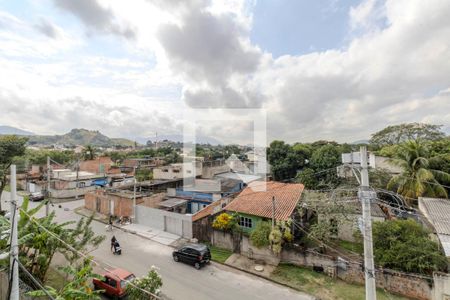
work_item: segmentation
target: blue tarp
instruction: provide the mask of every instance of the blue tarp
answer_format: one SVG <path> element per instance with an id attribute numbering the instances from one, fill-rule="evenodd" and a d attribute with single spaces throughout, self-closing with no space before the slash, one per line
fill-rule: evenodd
<path id="1" fill-rule="evenodd" d="M 101 179 L 96 179 L 92 181 L 92 184 L 97 186 L 101 186 L 103 187 L 107 185 L 107 183 L 108 183 L 106 178 L 99 178 Z"/>

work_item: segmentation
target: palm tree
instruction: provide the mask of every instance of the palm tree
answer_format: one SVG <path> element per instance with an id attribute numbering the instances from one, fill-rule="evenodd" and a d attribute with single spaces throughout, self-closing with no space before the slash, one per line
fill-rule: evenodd
<path id="1" fill-rule="evenodd" d="M 402 168 L 402 173 L 393 177 L 388 183 L 387 188 L 392 190 L 396 189 L 398 193 L 409 199 L 416 199 L 421 196 L 449 198 L 447 192 L 440 182 L 450 182 L 450 174 L 445 172 L 429 168 L 430 162 L 439 158 L 434 157 L 430 157 L 428 150 L 420 140 L 410 140 L 400 145 L 397 153 L 396 158 L 390 159 L 392 163 Z"/>
<path id="2" fill-rule="evenodd" d="M 84 159 L 87 160 L 93 160 L 95 158 L 96 154 L 96 148 L 91 145 L 87 145 L 84 150 Z"/>

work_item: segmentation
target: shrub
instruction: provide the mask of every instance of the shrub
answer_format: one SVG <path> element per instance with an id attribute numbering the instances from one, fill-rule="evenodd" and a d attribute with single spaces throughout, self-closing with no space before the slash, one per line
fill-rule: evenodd
<path id="1" fill-rule="evenodd" d="M 272 251 L 277 254 L 278 254 L 281 252 L 282 248 L 282 242 L 283 242 L 282 238 L 282 234 L 278 226 L 276 226 L 271 232 L 269 236 L 269 240 L 272 246 Z"/>
<path id="2" fill-rule="evenodd" d="M 148 299 L 152 299 L 148 293 L 155 295 L 160 295 L 160 289 L 162 285 L 162 279 L 153 265 L 151 269 L 147 275 L 140 278 L 136 278 L 132 280 L 131 284 L 127 284 L 126 288 L 128 296 L 128 299 L 133 300 Z"/>
<path id="3" fill-rule="evenodd" d="M 233 217 L 230 215 L 226 213 L 221 213 L 223 214 L 218 215 L 213 222 L 212 227 L 216 229 L 222 230 L 226 230 L 230 229 L 233 225 Z"/>
<path id="4" fill-rule="evenodd" d="M 444 271 L 446 268 L 446 258 L 439 250 L 439 245 L 428 237 L 429 232 L 413 220 L 391 220 L 383 222 L 375 222 L 373 226 L 374 253 L 376 264 L 380 265 L 384 267 L 407 272 L 430 274 L 434 271 Z"/>
<path id="5" fill-rule="evenodd" d="M 270 245 L 269 244 L 269 235 L 271 231 L 271 225 L 267 222 L 261 222 L 257 223 L 256 227 L 250 235 L 250 239 L 253 245 L 259 248 Z"/>

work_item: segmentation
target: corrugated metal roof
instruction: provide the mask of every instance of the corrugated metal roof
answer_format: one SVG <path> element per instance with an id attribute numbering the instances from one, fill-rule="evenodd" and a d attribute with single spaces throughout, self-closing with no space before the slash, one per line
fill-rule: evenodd
<path id="1" fill-rule="evenodd" d="M 438 237 L 443 247 L 446 256 L 450 257 L 450 199 L 434 198 L 428 198 L 420 197 L 419 200 L 419 208 L 428 220 L 434 227 L 436 231 Z"/>
<path id="2" fill-rule="evenodd" d="M 296 206 L 300 199 L 304 186 L 301 184 L 292 184 L 277 182 L 251 182 L 247 188 L 242 191 L 240 195 L 224 208 L 225 210 L 239 212 L 247 214 L 269 218 L 272 218 L 272 197 L 275 197 L 275 220 L 288 220 L 292 214 Z"/>
<path id="3" fill-rule="evenodd" d="M 438 236 L 440 240 L 444 250 L 445 255 L 448 257 L 450 257 L 450 235 L 438 234 Z"/>
<path id="4" fill-rule="evenodd" d="M 450 235 L 450 199 L 432 198 L 427 198 L 421 197 L 419 200 L 419 207 L 428 219 L 434 226 L 436 230 L 436 233 L 441 234 Z"/>
<path id="5" fill-rule="evenodd" d="M 188 201 L 183 199 L 177 198 L 168 198 L 170 199 L 161 202 L 157 205 L 164 207 L 171 208 L 176 206 L 181 205 L 187 202 Z"/>

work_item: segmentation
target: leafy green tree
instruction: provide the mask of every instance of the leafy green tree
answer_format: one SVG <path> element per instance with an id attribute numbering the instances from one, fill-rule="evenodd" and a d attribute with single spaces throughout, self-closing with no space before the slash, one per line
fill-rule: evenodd
<path id="1" fill-rule="evenodd" d="M 305 168 L 299 172 L 298 173 L 296 177 L 296 181 L 303 184 L 304 185 L 306 189 L 317 189 L 319 183 L 317 177 L 315 173 L 317 173 L 311 168 Z"/>
<path id="2" fill-rule="evenodd" d="M 9 169 L 15 157 L 23 155 L 25 151 L 26 147 L 27 138 L 23 137 L 19 137 L 14 135 L 5 135 L 0 137 L 0 200 L 3 191 L 7 183 L 7 176 L 9 173 Z M 0 201 L 0 203 L 0 213 L 2 210 Z"/>
<path id="3" fill-rule="evenodd" d="M 101 279 L 103 277 L 95 273 L 94 273 L 89 259 L 84 259 L 81 265 L 75 266 L 71 264 L 65 267 L 61 267 L 58 269 L 65 273 L 70 280 L 66 281 L 66 285 L 59 290 L 57 290 L 49 285 L 45 287 L 46 291 L 53 297 L 58 300 L 88 300 L 101 299 L 100 295 L 103 291 L 99 290 L 92 290 L 90 283 L 93 278 Z M 47 294 L 42 290 L 35 291 L 29 292 L 27 294 L 34 297 L 43 297 L 47 298 Z"/>
<path id="4" fill-rule="evenodd" d="M 20 260 L 34 277 L 43 282 L 46 274 L 54 256 L 58 252 L 63 254 L 68 261 L 72 264 L 80 258 L 78 252 L 87 254 L 88 248 L 91 250 L 95 249 L 105 238 L 104 236 L 95 236 L 90 226 L 93 219 L 92 215 L 89 219 L 82 218 L 77 222 L 71 221 L 63 223 L 57 223 L 54 221 L 55 215 L 54 211 L 47 216 L 40 218 L 36 218 L 35 214 L 46 204 L 43 202 L 35 208 L 28 209 L 29 199 L 25 197 L 21 207 L 20 218 L 18 222 L 19 254 Z M 10 226 L 9 220 L 0 216 L 0 225 L 5 226 Z M 77 223 L 72 229 L 67 226 Z M 1 243 L 1 247 L 7 247 Z"/>
<path id="5" fill-rule="evenodd" d="M 426 274 L 431 275 L 433 271 L 445 271 L 447 265 L 445 256 L 440 252 L 438 244 L 429 238 L 429 233 L 424 227 L 412 220 L 389 220 L 382 222 L 374 222 L 373 227 L 374 253 L 376 264 L 383 267 L 401 271 Z"/>
<path id="6" fill-rule="evenodd" d="M 450 137 L 441 140 L 435 141 L 428 143 L 428 147 L 430 152 L 430 156 L 434 158 L 430 163 L 430 167 L 433 169 L 440 170 L 447 173 L 450 173 Z"/>
<path id="7" fill-rule="evenodd" d="M 139 183 L 140 182 L 153 179 L 153 174 L 152 170 L 148 169 L 137 169 L 136 172 L 136 179 Z"/>
<path id="8" fill-rule="evenodd" d="M 400 194 L 409 199 L 416 199 L 421 196 L 436 197 L 448 197 L 447 191 L 438 180 L 445 182 L 450 182 L 450 174 L 439 170 L 431 169 L 430 166 L 430 161 L 434 160 L 434 158 L 429 156 L 429 152 L 423 143 L 418 140 L 416 141 L 411 140 L 401 144 L 398 152 L 395 158 L 391 160 L 392 163 L 402 168 L 402 173 L 393 177 L 387 185 L 388 189 L 395 189 Z"/>
<path id="9" fill-rule="evenodd" d="M 436 125 L 421 123 L 406 123 L 397 125 L 389 126 L 373 134 L 370 143 L 372 147 L 379 148 L 388 145 L 392 145 L 401 143 L 410 140 L 415 140 L 420 139 L 425 141 L 429 141 L 438 140 L 444 138 L 445 134 L 441 131 L 442 125 Z"/>
<path id="10" fill-rule="evenodd" d="M 271 170 L 275 180 L 281 181 L 282 180 L 290 180 L 295 178 L 297 171 L 305 165 L 306 156 L 302 149 L 297 147 L 298 151 L 297 152 L 288 144 L 286 144 L 282 141 L 273 141 L 270 146 L 267 150 L 267 157 L 269 162 L 271 166 Z"/>
<path id="11" fill-rule="evenodd" d="M 158 296 L 160 293 L 160 289 L 163 284 L 161 276 L 158 273 L 156 269 L 153 266 L 147 275 L 140 278 L 136 278 L 131 281 L 131 284 L 126 285 L 126 289 L 128 297 L 127 299 L 134 300 L 149 299 L 153 299 L 156 297 L 152 297 L 151 294 Z"/>
<path id="12" fill-rule="evenodd" d="M 96 157 L 97 153 L 97 149 L 93 146 L 91 145 L 87 145 L 83 151 L 83 155 L 85 160 L 92 160 Z"/>
<path id="13" fill-rule="evenodd" d="M 174 151 L 168 154 L 164 157 L 164 160 L 167 164 L 178 163 L 182 161 L 181 157 L 174 149 Z"/>
<path id="14" fill-rule="evenodd" d="M 250 235 L 250 239 L 253 245 L 259 248 L 266 246 L 269 246 L 270 242 L 269 241 L 269 236 L 272 229 L 271 228 L 271 224 L 267 222 L 263 221 L 259 222 L 258 222 L 255 228 L 251 233 Z"/>
<path id="15" fill-rule="evenodd" d="M 336 167 L 341 164 L 341 158 L 340 153 L 337 146 L 330 144 L 323 146 L 319 148 L 312 154 L 310 164 L 313 169 L 318 170 L 324 170 Z"/>
<path id="16" fill-rule="evenodd" d="M 124 160 L 127 156 L 127 154 L 126 152 L 118 151 L 109 151 L 111 152 L 106 152 L 105 155 L 110 157 L 113 162 L 115 163 L 119 163 Z"/>

